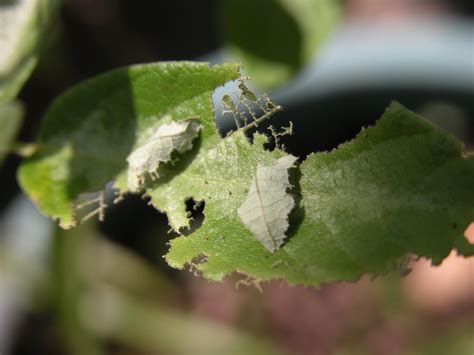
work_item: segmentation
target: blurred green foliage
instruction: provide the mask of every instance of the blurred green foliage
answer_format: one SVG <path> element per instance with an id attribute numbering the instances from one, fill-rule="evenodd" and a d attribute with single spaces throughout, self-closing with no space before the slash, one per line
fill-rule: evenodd
<path id="1" fill-rule="evenodd" d="M 17 102 L 8 102 L 10 103 L 0 104 L 0 165 L 1 165 L 6 155 L 11 152 L 12 148 L 11 144 L 15 138 L 20 128 L 22 122 L 23 110 L 22 106 Z"/>
<path id="2" fill-rule="evenodd" d="M 15 98 L 25 82 L 29 77 L 38 62 L 40 54 L 48 38 L 52 31 L 60 2 L 59 0 L 33 0 L 31 1 L 4 1 L 0 2 L 0 49 L 1 56 L 0 61 L 0 104 L 7 102 Z"/>
<path id="3" fill-rule="evenodd" d="M 341 2 L 332 0 L 224 0 L 222 6 L 221 25 L 225 42 L 233 59 L 242 62 L 245 71 L 260 88 L 273 88 L 287 83 L 317 51 L 337 24 L 341 14 Z"/>

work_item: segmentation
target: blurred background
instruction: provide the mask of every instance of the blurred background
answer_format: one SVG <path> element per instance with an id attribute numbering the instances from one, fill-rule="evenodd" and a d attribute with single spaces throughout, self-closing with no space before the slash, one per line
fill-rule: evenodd
<path id="1" fill-rule="evenodd" d="M 109 209 L 105 223 L 89 223 L 69 232 L 60 231 L 21 194 L 14 177 L 20 158 L 9 157 L 0 170 L 0 355 L 34 355 L 269 354 L 385 354 L 474 354 L 474 261 L 452 255 L 436 269 L 424 260 L 411 263 L 412 271 L 404 270 L 372 280 L 364 278 L 356 284 L 341 283 L 312 288 L 289 286 L 282 282 L 262 283 L 262 293 L 254 287 L 235 287 L 244 276 L 238 274 L 221 283 L 210 283 L 190 272 L 171 270 L 162 258 L 170 238 L 166 218 L 135 196 Z M 394 99 L 455 134 L 470 147 L 474 138 L 474 3 L 470 0 L 215 0 L 189 1 L 64 0 L 53 35 L 44 49 L 41 62 L 20 95 L 27 113 L 19 140 L 34 140 L 44 112 L 57 95 L 80 81 L 114 68 L 135 63 L 169 60 L 241 61 L 247 74 L 252 77 L 252 89 L 267 93 L 285 109 L 274 117 L 272 125 L 294 123 L 295 133 L 283 142 L 291 153 L 302 156 L 316 150 L 329 150 L 353 137 L 362 127 L 375 122 Z M 234 128 L 217 114 L 216 120 L 223 133 Z M 474 239 L 474 228 L 465 234 Z"/>

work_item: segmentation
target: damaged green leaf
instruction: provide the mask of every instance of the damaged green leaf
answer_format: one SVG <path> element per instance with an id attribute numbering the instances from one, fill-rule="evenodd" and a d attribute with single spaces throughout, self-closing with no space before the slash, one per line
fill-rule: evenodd
<path id="1" fill-rule="evenodd" d="M 157 190 L 156 199 L 180 190 L 177 197 L 194 196 L 205 202 L 203 225 L 188 236 L 173 239 L 166 259 L 172 267 L 182 268 L 200 255 L 206 255 L 204 261 L 194 266 L 210 279 L 219 280 L 234 272 L 243 273 L 258 280 L 284 279 L 291 283 L 315 285 L 325 282 L 355 281 L 365 274 L 379 275 L 395 269 L 407 254 L 428 258 L 438 265 L 454 249 L 464 256 L 474 255 L 474 248 L 463 235 L 464 230 L 474 219 L 474 188 L 474 156 L 463 154 L 461 141 L 397 104 L 392 104 L 375 126 L 364 130 L 353 140 L 328 153 L 313 154 L 300 164 L 299 190 L 301 197 L 296 215 L 290 218 L 290 231 L 284 245 L 273 253 L 262 247 L 253 234 L 242 224 L 237 211 L 247 197 L 246 189 L 255 175 L 254 161 L 269 153 L 261 150 L 262 138 L 256 135 L 253 148 L 237 134 L 233 134 L 233 145 L 229 140 L 224 142 L 200 162 L 200 167 L 207 167 L 201 178 L 210 181 L 208 185 L 199 185 L 199 179 L 182 176 Z M 272 159 L 262 162 L 263 167 L 276 164 L 278 151 L 274 151 Z M 195 166 L 190 177 L 198 170 Z"/>
<path id="2" fill-rule="evenodd" d="M 19 182 L 26 193 L 46 215 L 58 220 L 62 227 L 69 228 L 77 224 L 76 207 L 79 197 L 84 193 L 102 190 L 111 180 L 120 195 L 129 192 L 129 170 L 141 175 L 144 169 L 153 171 L 157 151 L 150 151 L 156 142 L 150 142 L 150 138 L 159 130 L 161 125 L 196 117 L 201 120 L 200 135 L 191 144 L 197 149 L 220 139 L 213 122 L 214 116 L 212 94 L 216 88 L 240 77 L 240 66 L 236 64 L 225 64 L 213 66 L 203 62 L 165 62 L 142 65 L 136 65 L 108 72 L 78 85 L 58 97 L 47 112 L 42 124 L 38 140 L 38 149 L 32 157 L 24 161 L 19 170 Z M 182 142 L 183 149 L 188 147 L 198 127 L 190 120 L 186 127 L 188 142 Z M 186 165 L 193 155 L 192 150 L 179 155 L 179 161 Z M 150 153 L 149 159 L 143 166 L 142 154 L 145 150 Z M 146 146 L 137 154 L 136 150 L 141 146 Z M 131 159 L 131 169 L 127 162 L 127 158 Z"/>

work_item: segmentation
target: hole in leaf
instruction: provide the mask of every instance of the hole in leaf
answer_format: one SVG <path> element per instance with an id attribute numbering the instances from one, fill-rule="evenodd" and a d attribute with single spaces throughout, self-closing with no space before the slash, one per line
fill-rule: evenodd
<path id="1" fill-rule="evenodd" d="M 239 79 L 237 86 L 231 94 L 226 94 L 221 98 L 222 120 L 224 123 L 227 119 L 231 119 L 235 122 L 229 126 L 230 130 L 225 130 L 221 132 L 224 136 L 232 131 L 241 129 L 245 131 L 250 139 L 257 128 L 261 123 L 267 121 L 273 115 L 282 110 L 282 107 L 273 102 L 270 97 L 266 94 L 258 96 L 247 87 L 245 83 L 249 78 L 243 77 Z"/>
<path id="2" fill-rule="evenodd" d="M 167 218 L 165 214 L 161 213 L 153 207 L 147 204 L 141 196 L 129 194 L 123 197 L 123 201 L 119 204 L 111 204 L 107 211 L 107 215 L 105 221 L 99 225 L 99 228 L 106 238 L 127 248 L 137 253 L 169 275 L 173 275 L 173 271 L 168 266 L 161 256 L 167 253 L 166 241 L 177 237 L 177 234 L 169 231 L 169 226 Z"/>
<path id="3" fill-rule="evenodd" d="M 185 201 L 186 206 L 186 210 L 188 214 L 190 221 L 190 227 L 180 232 L 184 235 L 189 235 L 202 226 L 204 219 L 204 213 L 203 213 L 205 206 L 205 201 L 197 201 L 192 198 L 190 198 Z"/>
<path id="4" fill-rule="evenodd" d="M 296 234 L 303 220 L 305 215 L 305 211 L 303 206 L 301 206 L 301 202 L 302 198 L 300 182 L 301 176 L 301 172 L 299 168 L 289 169 L 289 181 L 292 187 L 290 191 L 295 201 L 295 205 L 289 215 L 289 226 L 286 232 L 287 237 L 287 241 L 290 240 L 293 235 Z"/>
<path id="5" fill-rule="evenodd" d="M 207 262 L 208 256 L 203 253 L 201 253 L 192 259 L 192 260 L 191 264 L 196 265 L 202 264 Z"/>

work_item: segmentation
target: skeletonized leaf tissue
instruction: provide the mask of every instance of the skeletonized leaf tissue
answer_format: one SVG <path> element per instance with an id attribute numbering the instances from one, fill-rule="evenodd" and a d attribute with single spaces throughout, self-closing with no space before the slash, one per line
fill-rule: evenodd
<path id="1" fill-rule="evenodd" d="M 158 170 L 159 164 L 171 161 L 171 156 L 173 152 L 182 153 L 192 148 L 192 142 L 197 136 L 201 127 L 197 119 L 193 118 L 180 121 L 174 121 L 168 124 L 162 124 L 154 134 L 147 141 L 132 152 L 127 159 L 129 165 L 128 174 L 128 182 L 129 188 L 133 191 L 138 191 L 145 181 L 145 174 L 149 173 L 152 179 L 159 178 Z"/>
<path id="2" fill-rule="evenodd" d="M 285 233 L 289 226 L 288 217 L 295 205 L 294 198 L 286 191 L 291 187 L 289 180 L 288 169 L 293 167 L 297 159 L 296 157 L 288 155 L 279 159 L 274 165 L 268 166 L 264 166 L 258 165 L 247 197 L 242 205 L 238 208 L 237 212 L 239 217 L 243 223 L 254 235 L 266 249 L 273 253 L 282 245 L 286 237 Z"/>

